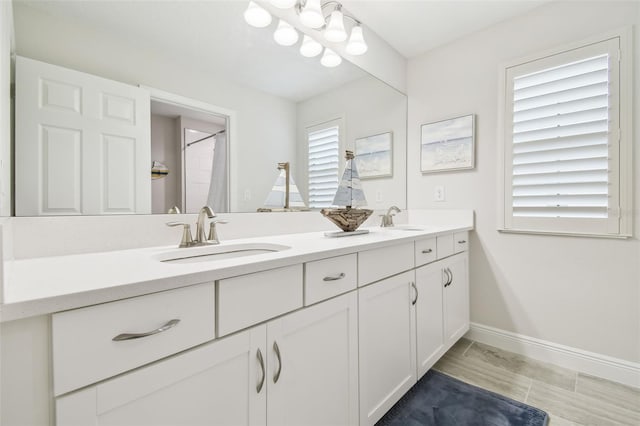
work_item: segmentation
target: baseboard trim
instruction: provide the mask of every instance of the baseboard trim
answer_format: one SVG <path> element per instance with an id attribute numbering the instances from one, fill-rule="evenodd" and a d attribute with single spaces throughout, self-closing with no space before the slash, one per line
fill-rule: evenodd
<path id="1" fill-rule="evenodd" d="M 515 333 L 471 322 L 470 330 L 465 337 L 471 340 L 497 347 L 501 349 L 527 356 L 544 362 L 548 362 L 560 366 L 634 387 L 640 388 L 640 364 L 596 353 L 586 351 Z"/>

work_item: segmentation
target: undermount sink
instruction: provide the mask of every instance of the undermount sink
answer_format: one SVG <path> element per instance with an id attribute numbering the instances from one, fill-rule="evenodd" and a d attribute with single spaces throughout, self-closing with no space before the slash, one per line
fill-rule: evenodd
<path id="1" fill-rule="evenodd" d="M 289 246 L 266 243 L 244 243 L 246 244 L 214 245 L 178 249 L 158 254 L 152 257 L 157 261 L 165 263 L 195 263 L 242 257 L 282 251 L 290 248 Z"/>

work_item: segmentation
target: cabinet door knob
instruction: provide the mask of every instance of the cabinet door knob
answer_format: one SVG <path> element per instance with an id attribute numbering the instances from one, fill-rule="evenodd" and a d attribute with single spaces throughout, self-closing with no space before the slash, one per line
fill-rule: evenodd
<path id="1" fill-rule="evenodd" d="M 116 336 L 111 340 L 115 341 L 122 341 L 135 339 L 142 338 L 161 333 L 170 329 L 178 325 L 180 321 L 179 319 L 172 319 L 160 327 L 156 329 L 147 332 L 137 333 L 123 333 Z"/>
<path id="2" fill-rule="evenodd" d="M 466 243 L 466 240 L 460 240 L 459 239 L 458 244 L 462 244 Z"/>
<path id="3" fill-rule="evenodd" d="M 258 349 L 256 355 L 261 368 L 262 376 L 261 374 L 261 379 L 257 385 L 256 388 L 257 393 L 260 393 L 262 389 L 265 382 L 266 375 L 265 368 L 264 360 L 260 349 Z"/>
<path id="4" fill-rule="evenodd" d="M 282 369 L 282 363 L 280 351 L 276 341 L 274 341 L 273 348 L 275 354 L 277 358 L 278 364 L 278 368 L 276 372 L 274 373 L 273 382 L 276 383 L 279 379 Z"/>
<path id="5" fill-rule="evenodd" d="M 323 278 L 323 281 L 327 282 L 332 281 L 336 281 L 345 278 L 346 274 L 343 272 L 340 273 L 340 274 L 332 276 L 327 276 Z"/>
<path id="6" fill-rule="evenodd" d="M 422 250 L 423 255 L 424 254 L 428 254 L 432 252 L 432 249 L 429 248 L 429 249 Z"/>
<path id="7" fill-rule="evenodd" d="M 415 282 L 411 282 L 411 285 L 415 292 L 415 297 L 413 301 L 412 300 L 412 305 L 415 305 L 417 303 L 418 297 L 418 290 L 416 285 Z"/>

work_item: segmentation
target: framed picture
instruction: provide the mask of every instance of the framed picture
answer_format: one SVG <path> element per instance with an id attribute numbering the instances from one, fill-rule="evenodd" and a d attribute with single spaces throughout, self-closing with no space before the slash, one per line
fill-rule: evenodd
<path id="1" fill-rule="evenodd" d="M 456 170 L 470 169 L 474 168 L 474 114 L 426 124 L 421 126 L 421 173 Z"/>
<path id="2" fill-rule="evenodd" d="M 374 135 L 355 140 L 355 160 L 360 179 L 368 179 L 384 177 L 389 177 L 393 175 L 392 164 L 392 147 L 393 143 L 392 136 L 392 131 L 380 134 Z"/>

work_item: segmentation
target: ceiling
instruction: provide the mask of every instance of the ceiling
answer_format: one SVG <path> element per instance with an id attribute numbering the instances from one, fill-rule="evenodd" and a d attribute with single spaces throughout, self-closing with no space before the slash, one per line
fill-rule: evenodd
<path id="1" fill-rule="evenodd" d="M 552 0 L 340 0 L 345 8 L 408 59 L 412 58 L 434 48 L 444 45 L 495 24 L 526 12 Z"/>

